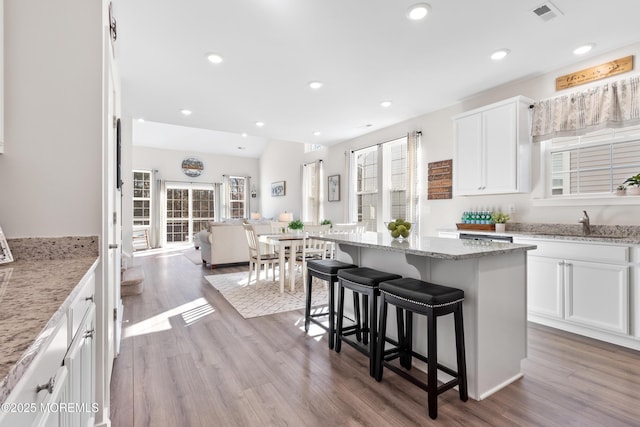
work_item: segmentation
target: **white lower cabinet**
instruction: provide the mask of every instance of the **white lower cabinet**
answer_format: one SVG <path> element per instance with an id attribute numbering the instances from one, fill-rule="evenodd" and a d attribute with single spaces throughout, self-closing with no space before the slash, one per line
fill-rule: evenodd
<path id="1" fill-rule="evenodd" d="M 82 427 L 93 425 L 94 412 L 95 408 L 91 405 L 95 403 L 94 395 L 95 373 L 95 347 L 94 343 L 95 329 L 95 307 L 92 303 L 85 317 L 64 360 L 64 364 L 69 373 L 68 401 L 78 409 L 69 413 L 67 426 Z"/>
<path id="2" fill-rule="evenodd" d="M 528 286 L 527 290 L 528 308 L 529 313 L 533 313 L 558 319 L 563 319 L 564 316 L 563 273 L 562 261 L 552 258 L 529 255 L 527 261 L 528 274 L 527 279 Z"/>
<path id="3" fill-rule="evenodd" d="M 538 249 L 529 252 L 527 262 L 527 303 L 529 320 L 599 339 L 634 348 L 640 348 L 640 343 L 632 337 L 631 322 L 634 309 L 632 298 L 633 281 L 630 272 L 633 265 L 630 259 L 631 246 L 598 244 L 594 243 L 570 241 L 562 242 L 532 239 L 514 239 L 514 243 L 526 243 L 538 245 Z"/>
<path id="4" fill-rule="evenodd" d="M 38 415 L 33 426 L 42 427 L 62 427 L 69 426 L 69 413 L 65 410 L 60 409 L 66 406 L 68 401 L 69 376 L 66 367 L 62 366 L 58 369 L 55 378 L 55 384 L 50 392 L 41 404 L 39 410 Z"/>
<path id="5" fill-rule="evenodd" d="M 565 312 L 565 320 L 578 324 L 613 332 L 624 334 L 629 334 L 629 267 L 625 265 L 608 264 L 569 260 L 564 262 Z"/>
<path id="6" fill-rule="evenodd" d="M 7 398 L 0 413 L 0 427 L 85 427 L 94 425 L 95 403 L 95 305 L 93 299 L 95 288 L 95 274 L 92 269 L 78 286 L 79 291 L 62 318 L 42 334 L 42 340 L 46 341 Z"/>

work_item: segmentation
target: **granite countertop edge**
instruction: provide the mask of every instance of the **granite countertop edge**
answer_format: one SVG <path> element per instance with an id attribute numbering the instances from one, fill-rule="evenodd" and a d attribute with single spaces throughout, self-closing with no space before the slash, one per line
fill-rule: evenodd
<path id="1" fill-rule="evenodd" d="M 432 258 L 452 260 L 459 260 L 506 254 L 521 251 L 526 251 L 536 249 L 536 245 L 524 244 L 517 244 L 485 241 L 481 242 L 471 241 L 461 241 L 436 237 L 412 237 L 406 240 L 394 240 L 384 233 L 377 233 L 383 236 L 381 241 L 374 242 L 363 240 L 354 235 L 329 234 L 325 235 L 313 236 L 320 240 L 332 241 L 336 243 L 369 248 L 379 249 L 384 251 L 399 252 Z M 414 246 L 431 240 L 436 241 L 443 241 L 457 247 L 451 249 L 443 248 L 436 250 L 425 249 Z"/>

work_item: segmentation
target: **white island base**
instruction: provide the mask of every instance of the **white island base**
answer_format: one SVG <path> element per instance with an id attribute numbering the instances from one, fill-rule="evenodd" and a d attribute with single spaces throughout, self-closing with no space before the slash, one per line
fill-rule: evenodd
<path id="1" fill-rule="evenodd" d="M 521 363 L 527 354 L 526 283 L 526 249 L 522 246 L 514 251 L 496 250 L 495 254 L 487 252 L 487 246 L 475 255 L 452 256 L 447 259 L 439 257 L 448 254 L 416 254 L 419 250 L 405 250 L 401 247 L 374 247 L 342 242 L 338 239 L 331 239 L 337 242 L 337 258 L 342 261 L 443 285 L 459 288 L 465 291 L 463 311 L 469 396 L 476 400 L 481 400 L 522 377 Z M 445 316 L 438 319 L 438 356 L 439 362 L 452 368 L 456 366 L 453 316 Z M 427 355 L 426 317 L 414 314 L 413 341 L 414 351 Z M 389 310 L 388 335 L 396 338 L 395 310 Z M 512 248 L 518 245 L 491 243 L 496 248 Z M 422 363 L 414 359 L 414 366 L 420 370 Z M 446 374 L 439 371 L 442 380 L 446 380 Z M 423 243 L 416 246 L 424 247 L 424 240 L 433 238 L 423 238 Z M 459 240 L 444 239 L 459 244 Z"/>

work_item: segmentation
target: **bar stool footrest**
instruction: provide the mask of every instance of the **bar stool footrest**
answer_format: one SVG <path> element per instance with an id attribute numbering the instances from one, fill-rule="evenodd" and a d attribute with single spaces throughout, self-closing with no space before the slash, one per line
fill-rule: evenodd
<path id="1" fill-rule="evenodd" d="M 385 360 L 382 362 L 383 366 L 404 378 L 420 388 L 425 391 L 428 391 L 428 384 L 418 379 L 414 376 L 410 374 L 396 366 L 391 364 Z M 453 379 L 445 383 L 438 385 L 437 390 L 438 395 L 453 388 L 459 384 L 459 378 L 453 378 Z M 447 373 L 445 370 L 441 369 L 441 365 L 438 365 L 438 369 L 442 370 Z"/>

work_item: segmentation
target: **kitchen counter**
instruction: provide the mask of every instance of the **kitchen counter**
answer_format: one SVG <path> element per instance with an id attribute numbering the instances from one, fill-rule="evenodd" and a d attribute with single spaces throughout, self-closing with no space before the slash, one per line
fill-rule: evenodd
<path id="1" fill-rule="evenodd" d="M 535 249 L 535 245 L 527 245 L 485 241 L 463 240 L 434 237 L 423 237 L 411 234 L 408 239 L 398 240 L 392 239 L 389 233 L 385 232 L 376 233 L 372 232 L 367 232 L 362 234 L 348 233 L 332 233 L 313 237 L 320 240 L 326 240 L 338 243 L 346 243 L 353 246 L 379 249 L 392 252 L 403 252 L 407 254 L 443 259 L 458 260 L 518 252 Z"/>
<path id="2" fill-rule="evenodd" d="M 570 240 L 594 242 L 611 243 L 640 244 L 640 226 L 622 226 L 592 225 L 590 235 L 582 235 L 582 225 L 566 224 L 547 224 L 525 223 L 507 223 L 507 229 L 505 233 L 498 233 L 490 231 L 472 230 L 468 230 L 458 229 L 454 227 L 445 228 L 438 230 L 445 232 L 460 232 L 474 234 L 501 235 L 519 237 L 527 237 L 558 240 Z"/>
<path id="3" fill-rule="evenodd" d="M 50 328 L 58 323 L 65 314 L 77 293 L 76 287 L 90 270 L 94 269 L 98 262 L 98 237 L 66 237 L 41 239 L 35 238 L 8 240 L 15 262 L 0 265 L 0 404 L 4 401 L 36 355 L 41 347 L 46 344 Z"/>

